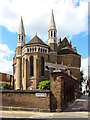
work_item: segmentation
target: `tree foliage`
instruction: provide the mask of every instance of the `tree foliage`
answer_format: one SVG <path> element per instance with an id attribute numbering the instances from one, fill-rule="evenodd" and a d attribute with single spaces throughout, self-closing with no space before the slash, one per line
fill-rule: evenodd
<path id="1" fill-rule="evenodd" d="M 43 81 L 39 83 L 39 87 L 38 85 L 39 90 L 50 90 L 50 80 L 46 80 L 48 81 Z"/>
<path id="2" fill-rule="evenodd" d="M 84 79 L 83 77 L 84 73 L 82 69 L 80 72 L 80 79 L 82 83 Z"/>
<path id="3" fill-rule="evenodd" d="M 10 85 L 6 83 L 2 85 L 2 90 L 11 90 L 12 89 Z"/>

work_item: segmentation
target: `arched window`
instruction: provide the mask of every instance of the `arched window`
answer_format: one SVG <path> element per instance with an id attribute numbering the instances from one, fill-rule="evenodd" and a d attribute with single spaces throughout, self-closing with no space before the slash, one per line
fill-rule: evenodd
<path id="1" fill-rule="evenodd" d="M 33 76 L 33 56 L 30 56 L 30 76 Z"/>
<path id="2" fill-rule="evenodd" d="M 31 53 L 31 49 L 30 47 L 30 51 Z"/>
<path id="3" fill-rule="evenodd" d="M 41 57 L 41 76 L 44 76 L 44 57 Z"/>
<path id="4" fill-rule="evenodd" d="M 19 34 L 19 40 L 20 42 L 21 37 Z"/>
<path id="5" fill-rule="evenodd" d="M 45 48 L 45 53 L 47 53 L 47 50 Z"/>
<path id="6" fill-rule="evenodd" d="M 44 48 L 43 51 L 44 53 Z"/>
<path id="7" fill-rule="evenodd" d="M 37 50 L 36 46 L 35 48 L 35 52 Z"/>
<path id="8" fill-rule="evenodd" d="M 29 52 L 29 48 L 27 48 L 27 52 Z"/>
<path id="9" fill-rule="evenodd" d="M 32 48 L 33 53 L 34 52 L 34 48 Z"/>
<path id="10" fill-rule="evenodd" d="M 41 47 L 41 51 L 42 53 L 42 49 Z"/>
<path id="11" fill-rule="evenodd" d="M 40 48 L 38 48 L 38 51 L 40 51 Z"/>
<path id="12" fill-rule="evenodd" d="M 22 42 L 23 40 L 23 35 L 22 37 Z"/>
<path id="13" fill-rule="evenodd" d="M 54 32 L 54 38 L 56 35 L 55 30 Z"/>
<path id="14" fill-rule="evenodd" d="M 51 32 L 51 38 L 53 35 L 52 30 Z"/>

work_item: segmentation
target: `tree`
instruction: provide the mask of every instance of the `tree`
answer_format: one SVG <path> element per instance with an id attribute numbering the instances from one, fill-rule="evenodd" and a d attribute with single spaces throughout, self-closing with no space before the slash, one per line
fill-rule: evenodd
<path id="1" fill-rule="evenodd" d="M 46 80 L 48 81 L 43 81 L 39 83 L 39 87 L 38 85 L 39 90 L 50 90 L 50 80 Z"/>
<path id="2" fill-rule="evenodd" d="M 12 89 L 10 85 L 6 83 L 2 85 L 2 90 L 11 90 Z"/>

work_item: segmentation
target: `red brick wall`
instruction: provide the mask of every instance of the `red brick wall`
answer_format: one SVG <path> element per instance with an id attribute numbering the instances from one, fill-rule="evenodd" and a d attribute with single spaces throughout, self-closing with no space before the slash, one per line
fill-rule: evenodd
<path id="1" fill-rule="evenodd" d="M 3 73 L 0 73 L 0 81 L 5 82 L 10 84 L 10 83 L 12 79 L 12 75 L 7 74 Z"/>
<path id="2" fill-rule="evenodd" d="M 7 91 L 9 90 L 5 90 L 3 91 L 2 92 L 2 106 L 12 106 L 19 107 L 34 108 L 32 109 L 36 108 L 39 109 L 43 109 L 47 111 L 51 110 L 50 109 L 50 91 L 46 90 L 47 91 L 42 91 L 38 90 L 37 92 L 37 90 L 29 91 L 17 91 L 11 90 Z M 48 95 L 45 97 L 37 97 L 36 98 L 35 93 L 45 93 Z"/>
<path id="3" fill-rule="evenodd" d="M 46 90 L 42 91 L 38 90 L 27 91 L 21 90 L 20 91 L 16 90 L 5 90 L 1 92 L 0 93 L 2 93 L 2 105 L 4 106 L 8 106 L 23 107 L 35 109 L 42 109 L 42 111 L 61 111 L 63 110 L 77 98 L 79 94 L 79 85 L 78 81 L 74 79 L 66 74 L 62 72 L 52 72 L 50 78 L 51 82 L 50 87 L 50 91 Z M 45 93 L 48 95 L 45 97 L 37 97 L 35 94 L 37 93 Z"/>
<path id="4" fill-rule="evenodd" d="M 51 73 L 51 78 L 50 76 L 51 83 L 51 87 L 50 85 L 51 89 L 51 93 L 52 91 L 51 98 L 52 96 L 51 103 L 51 108 L 53 112 L 53 110 L 56 111 L 61 111 L 63 110 L 77 98 L 79 94 L 79 86 L 78 88 L 79 84 L 78 81 L 77 81 L 66 74 L 61 72 L 54 72 L 56 73 Z"/>

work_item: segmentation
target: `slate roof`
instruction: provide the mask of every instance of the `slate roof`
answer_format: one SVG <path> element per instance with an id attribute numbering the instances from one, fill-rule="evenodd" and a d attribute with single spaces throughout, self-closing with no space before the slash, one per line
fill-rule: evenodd
<path id="1" fill-rule="evenodd" d="M 71 49 L 61 49 L 58 53 L 58 55 L 71 54 L 79 55 L 79 54 L 75 52 Z"/>
<path id="2" fill-rule="evenodd" d="M 35 44 L 41 44 L 47 46 L 49 46 L 43 42 L 36 34 L 26 45 Z"/>
<path id="3" fill-rule="evenodd" d="M 66 70 L 67 68 L 67 66 L 59 64 L 52 63 L 46 62 L 45 61 L 45 66 L 48 66 L 48 68 L 54 68 L 58 70 L 62 69 L 60 70 Z"/>

